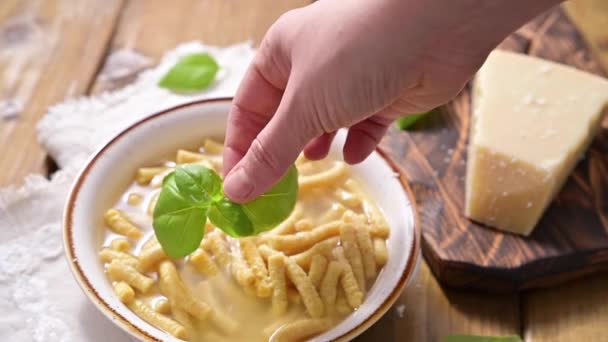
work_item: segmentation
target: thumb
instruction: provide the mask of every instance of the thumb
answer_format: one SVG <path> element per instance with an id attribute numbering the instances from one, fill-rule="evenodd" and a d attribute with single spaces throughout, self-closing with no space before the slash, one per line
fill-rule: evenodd
<path id="1" fill-rule="evenodd" d="M 293 91 L 289 91 L 289 85 L 275 114 L 252 142 L 244 156 L 226 176 L 224 183 L 224 191 L 228 197 L 237 202 L 247 202 L 257 197 L 270 189 L 286 172 L 296 159 L 307 143 L 313 138 L 322 134 L 322 130 L 313 128 L 314 127 L 307 118 L 303 107 L 296 104 L 294 100 Z"/>

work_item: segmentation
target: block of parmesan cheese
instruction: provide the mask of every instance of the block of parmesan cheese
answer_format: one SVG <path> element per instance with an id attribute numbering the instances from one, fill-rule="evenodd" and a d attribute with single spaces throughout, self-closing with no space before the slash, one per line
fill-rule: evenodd
<path id="1" fill-rule="evenodd" d="M 466 180 L 466 202 L 465 215 L 471 219 L 502 230 L 524 235 L 530 234 L 545 210 L 558 192 L 600 128 L 602 115 L 608 104 L 608 80 L 567 66 L 524 55 L 501 51 L 494 51 L 478 73 L 474 82 L 473 107 Z"/>

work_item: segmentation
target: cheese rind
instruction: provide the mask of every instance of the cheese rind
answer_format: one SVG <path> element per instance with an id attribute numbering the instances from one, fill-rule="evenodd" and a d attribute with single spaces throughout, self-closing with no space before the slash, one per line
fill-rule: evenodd
<path id="1" fill-rule="evenodd" d="M 602 114 L 608 103 L 608 80 L 572 68 L 533 57 L 502 51 L 493 51 L 477 75 L 474 83 L 473 106 L 473 115 L 468 156 L 465 214 L 470 218 L 490 226 L 511 232 L 526 235 L 530 234 L 553 198 L 558 192 L 599 129 Z"/>

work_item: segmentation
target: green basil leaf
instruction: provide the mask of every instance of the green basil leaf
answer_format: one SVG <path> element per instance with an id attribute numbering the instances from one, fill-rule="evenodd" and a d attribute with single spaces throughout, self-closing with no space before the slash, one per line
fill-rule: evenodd
<path id="1" fill-rule="evenodd" d="M 397 119 L 396 123 L 397 127 L 401 130 L 406 130 L 412 127 L 413 125 L 432 112 L 431 110 L 430 112 L 413 114 L 401 117 L 402 118 Z"/>
<path id="2" fill-rule="evenodd" d="M 240 237 L 249 236 L 254 234 L 254 230 L 251 222 L 244 212 L 242 206 L 227 199 L 223 199 L 213 203 L 210 207 L 208 213 L 209 220 L 216 226 L 221 229 L 227 234 L 233 237 Z"/>
<path id="3" fill-rule="evenodd" d="M 287 218 L 293 210 L 297 199 L 298 189 L 298 173 L 296 167 L 292 166 L 281 180 L 271 188 L 271 190 L 252 201 L 242 205 L 245 213 L 253 225 L 255 234 L 268 230 L 275 227 Z"/>
<path id="4" fill-rule="evenodd" d="M 441 342 L 522 342 L 522 339 L 518 336 L 508 336 L 498 337 L 484 336 L 462 335 L 452 335 L 444 338 Z"/>
<path id="5" fill-rule="evenodd" d="M 204 90 L 210 86 L 214 80 L 218 70 L 219 66 L 213 57 L 206 53 L 199 53 L 185 56 L 173 67 L 167 73 L 159 82 L 160 87 L 169 89 L 178 92 L 192 92 Z"/>
<path id="6" fill-rule="evenodd" d="M 222 180 L 215 172 L 204 166 L 196 164 L 185 164 L 187 165 L 178 166 L 175 171 L 175 181 L 179 191 L 183 196 L 188 197 L 191 202 L 193 203 L 206 205 L 213 197 L 222 196 Z"/>
<path id="7" fill-rule="evenodd" d="M 206 214 L 207 208 L 205 204 L 193 202 L 192 197 L 187 193 L 182 193 L 176 182 L 176 173 L 173 172 L 165 178 L 162 189 L 153 213 L 153 225 L 156 237 L 166 253 L 171 257 L 177 258 L 185 256 L 191 253 L 199 246 L 204 234 L 204 226 L 206 222 Z"/>
<path id="8" fill-rule="evenodd" d="M 155 208 L 153 226 L 157 237 L 166 254 L 176 258 L 186 256 L 195 250 L 199 245 L 204 233 L 204 226 L 208 218 L 215 225 L 229 235 L 235 237 L 251 236 L 274 227 L 287 218 L 295 206 L 298 190 L 298 173 L 294 165 L 287 173 L 271 190 L 252 201 L 243 205 L 232 202 L 223 194 L 222 181 L 214 171 L 201 165 L 187 164 L 178 167 L 164 179 L 162 189 Z"/>

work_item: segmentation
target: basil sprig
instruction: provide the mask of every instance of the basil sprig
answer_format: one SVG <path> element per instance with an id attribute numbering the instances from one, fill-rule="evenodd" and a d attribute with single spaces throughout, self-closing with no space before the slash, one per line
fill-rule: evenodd
<path id="1" fill-rule="evenodd" d="M 223 191 L 222 180 L 213 170 L 197 164 L 187 164 L 176 167 L 175 171 L 166 176 L 153 214 L 153 225 L 157 238 L 167 255 L 176 258 L 186 256 L 192 252 L 199 246 L 204 234 L 204 227 L 207 219 L 230 236 L 239 237 L 255 235 L 273 228 L 289 216 L 295 206 L 298 190 L 298 174 L 295 165 L 291 167 L 287 173 L 271 190 L 252 201 L 244 204 L 235 203 L 226 197 Z"/>

